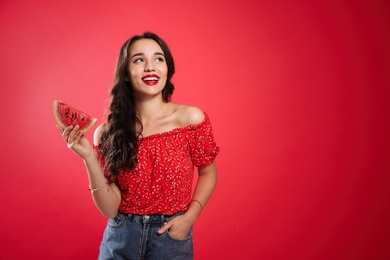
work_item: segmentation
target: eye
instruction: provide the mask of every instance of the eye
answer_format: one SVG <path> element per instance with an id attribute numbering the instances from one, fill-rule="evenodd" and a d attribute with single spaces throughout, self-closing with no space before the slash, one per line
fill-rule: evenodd
<path id="1" fill-rule="evenodd" d="M 156 60 L 158 62 L 164 62 L 164 58 L 162 57 L 157 57 Z"/>
<path id="2" fill-rule="evenodd" d="M 134 59 L 133 62 L 136 63 L 140 63 L 144 61 L 142 58 L 136 58 L 138 59 Z"/>

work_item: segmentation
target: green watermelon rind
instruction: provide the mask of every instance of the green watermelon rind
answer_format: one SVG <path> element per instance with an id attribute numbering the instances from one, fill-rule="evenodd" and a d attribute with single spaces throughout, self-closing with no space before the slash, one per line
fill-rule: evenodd
<path id="1" fill-rule="evenodd" d="M 84 114 L 91 118 L 91 123 L 85 127 L 79 130 L 83 133 L 85 133 L 88 131 L 96 124 L 97 120 L 97 119 L 75 108 L 70 106 L 67 104 L 59 100 L 54 100 L 53 105 L 53 113 L 56 123 L 63 129 L 64 129 L 68 126 L 63 123 L 58 115 L 57 111 L 58 103 L 64 104 L 68 106 L 71 110 L 72 109 L 79 111 L 79 112 Z"/>

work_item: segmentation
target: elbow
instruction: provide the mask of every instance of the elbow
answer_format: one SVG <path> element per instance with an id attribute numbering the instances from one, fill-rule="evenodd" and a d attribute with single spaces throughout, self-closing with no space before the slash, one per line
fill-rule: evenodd
<path id="1" fill-rule="evenodd" d="M 104 212 L 103 211 L 101 212 L 105 217 L 110 218 L 115 218 L 118 214 L 118 210 L 114 211 Z"/>
<path id="2" fill-rule="evenodd" d="M 107 217 L 108 218 L 114 218 L 118 215 L 119 209 L 119 205 L 117 206 L 113 206 L 104 207 L 101 205 L 96 205 L 99 210 L 103 216 Z"/>

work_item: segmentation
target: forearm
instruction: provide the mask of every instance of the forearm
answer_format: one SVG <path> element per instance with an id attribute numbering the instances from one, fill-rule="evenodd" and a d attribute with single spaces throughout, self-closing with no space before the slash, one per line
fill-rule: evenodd
<path id="1" fill-rule="evenodd" d="M 107 184 L 107 181 L 101 169 L 97 159 L 94 154 L 88 158 L 84 160 L 87 171 L 89 182 L 90 188 L 95 189 L 102 188 L 91 192 L 93 200 L 96 206 L 100 211 L 104 215 L 109 218 L 113 218 L 117 215 L 119 206 L 121 199 L 120 195 L 120 191 L 117 186 L 113 182 L 111 185 Z"/>
<path id="2" fill-rule="evenodd" d="M 204 168 L 199 168 L 198 171 L 199 175 L 191 202 L 190 203 L 189 208 L 187 212 L 194 217 L 197 218 L 201 211 L 206 205 L 210 198 L 215 188 L 217 181 L 217 171 L 216 166 L 214 161 L 212 164 Z"/>

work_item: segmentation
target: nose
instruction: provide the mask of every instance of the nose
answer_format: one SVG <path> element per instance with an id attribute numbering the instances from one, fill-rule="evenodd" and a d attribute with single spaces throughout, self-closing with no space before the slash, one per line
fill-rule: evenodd
<path id="1" fill-rule="evenodd" d="M 146 61 L 145 64 L 145 69 L 144 67 L 145 72 L 155 71 L 153 70 L 155 70 L 154 65 L 152 61 Z"/>

